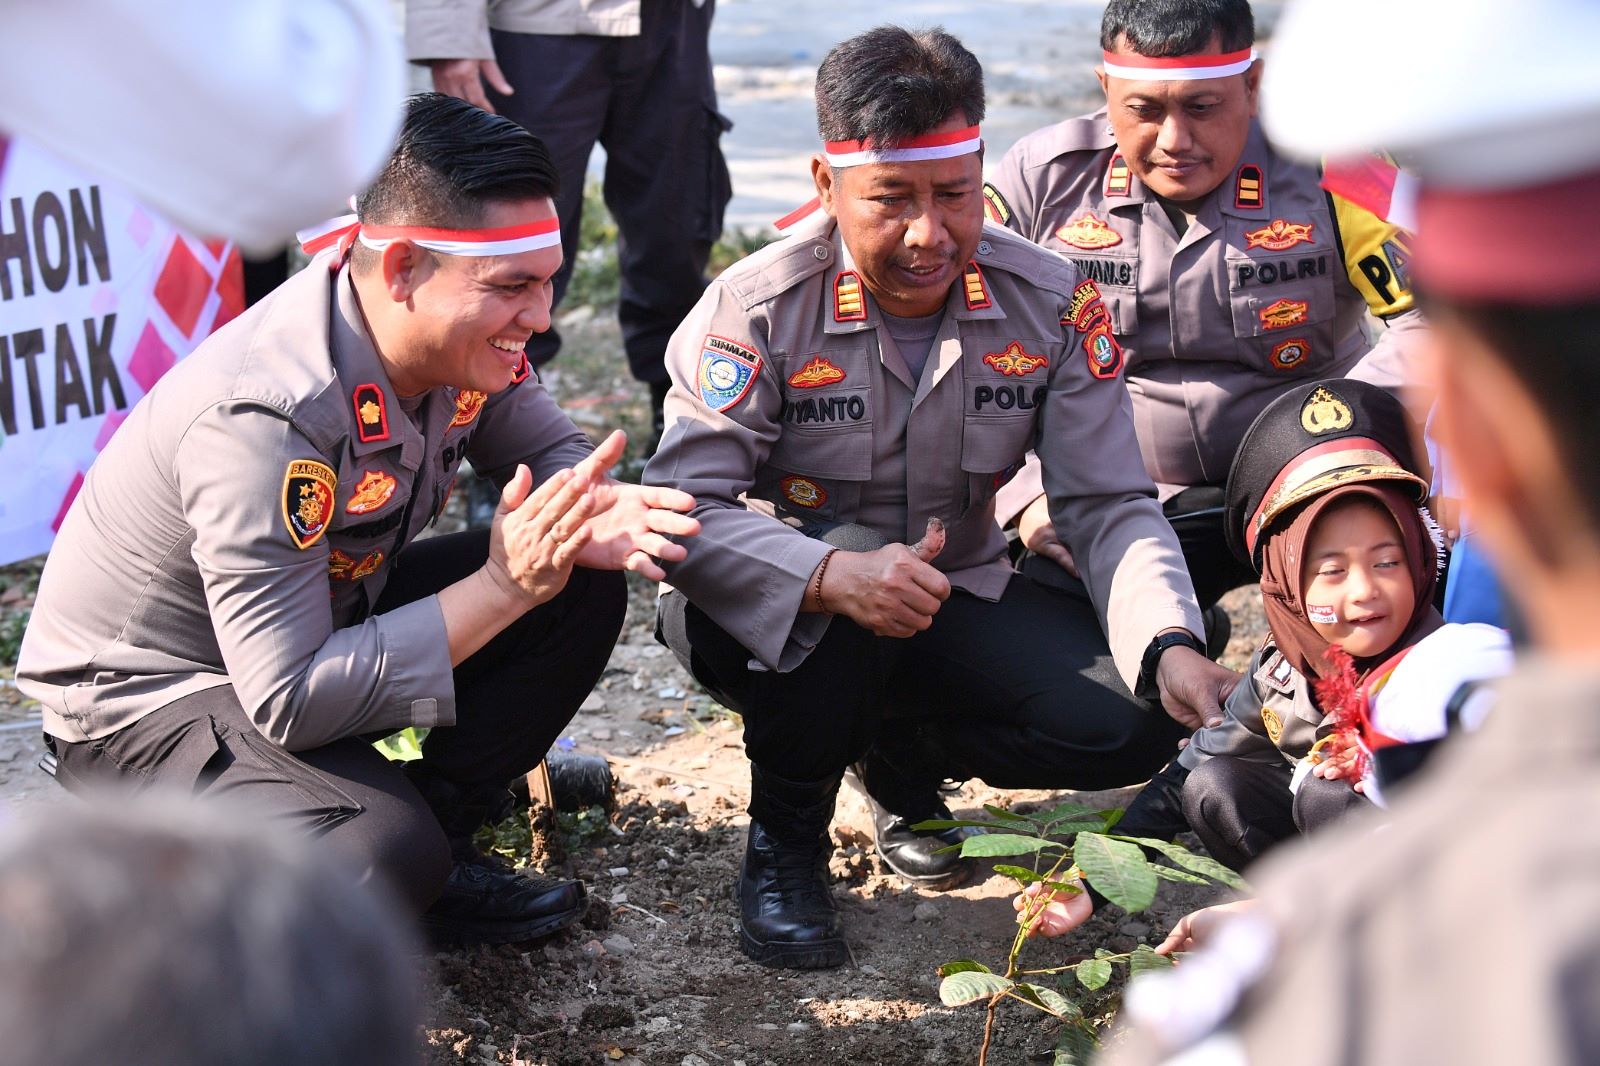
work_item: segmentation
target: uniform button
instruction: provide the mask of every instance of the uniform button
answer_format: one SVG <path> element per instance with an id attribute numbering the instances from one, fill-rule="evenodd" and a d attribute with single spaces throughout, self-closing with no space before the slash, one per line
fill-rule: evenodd
<path id="1" fill-rule="evenodd" d="M 977 247 L 978 254 L 983 255 L 988 255 L 992 253 L 993 247 L 991 243 L 986 240 L 982 240 Z"/>
<path id="2" fill-rule="evenodd" d="M 827 247 L 822 245 L 818 245 L 813 247 L 813 253 L 816 259 L 823 262 L 829 258 L 829 251 Z"/>

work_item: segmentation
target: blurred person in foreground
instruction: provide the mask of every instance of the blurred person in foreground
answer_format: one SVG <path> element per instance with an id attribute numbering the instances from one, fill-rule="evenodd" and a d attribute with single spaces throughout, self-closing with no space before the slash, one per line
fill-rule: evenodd
<path id="1" fill-rule="evenodd" d="M 1183 730 L 1220 717 L 1220 703 L 1239 678 L 1204 657 L 1200 616 L 1176 540 L 1138 458 L 1118 349 L 1100 302 L 1070 263 L 984 221 L 981 192 L 983 75 L 975 56 L 948 33 L 883 26 L 840 43 L 821 62 L 815 90 L 823 149 L 810 162 L 819 199 L 783 240 L 747 258 L 716 279 L 669 345 L 668 427 L 644 480 L 692 493 L 705 530 L 669 568 L 673 590 L 660 599 L 658 636 L 717 699 L 743 716 L 752 780 L 750 835 L 738 888 L 743 951 L 767 965 L 834 967 L 850 957 L 827 878 L 828 829 L 843 772 L 851 766 L 874 802 L 874 839 L 883 864 L 922 887 L 947 888 L 969 876 L 976 861 L 943 851 L 962 831 L 915 832 L 914 822 L 949 815 L 940 787 L 946 777 L 979 777 L 996 787 L 1112 787 L 1140 780 L 1172 756 Z M 1087 591 L 1075 597 L 1012 571 L 993 513 L 994 490 L 1037 442 L 1054 525 L 1080 558 Z"/>
<path id="2" fill-rule="evenodd" d="M 1256 578 L 1226 545 L 1222 488 L 1243 433 L 1272 399 L 1313 379 L 1348 376 L 1397 390 L 1425 329 L 1407 283 L 1408 234 L 1356 204 L 1323 191 L 1319 167 L 1287 158 L 1270 145 L 1256 118 L 1262 67 L 1249 0 L 1110 0 L 1101 23 L 1103 109 L 1040 129 L 1017 142 L 997 164 L 984 191 L 989 218 L 1072 260 L 1103 299 L 1114 335 L 1126 353 L 1125 384 L 1130 394 L 1141 456 L 1180 539 L 1216 651 L 1226 644 L 1226 614 L 1213 606 L 1219 596 Z M 1047 522 L 1036 464 L 1030 463 L 999 493 L 996 512 L 1038 556 L 1021 564 L 1034 575 L 1076 566 Z M 1336 96 L 1343 77 L 1323 86 Z M 1369 313 L 1383 323 L 1373 335 Z"/>
<path id="3" fill-rule="evenodd" d="M 1581 0 L 1534 0 L 1504 19 L 1497 8 L 1438 0 L 1342 0 L 1299 4 L 1284 16 L 1264 92 L 1268 130 L 1296 152 L 1390 150 L 1420 176 L 1414 270 L 1438 342 L 1429 365 L 1439 401 L 1433 424 L 1485 544 L 1527 623 L 1530 643 L 1480 731 L 1452 739 L 1390 808 L 1388 828 L 1373 835 L 1364 820 L 1266 859 L 1251 879 L 1261 902 L 1249 913 L 1198 931 L 1205 946 L 1168 975 L 1133 982 L 1126 1000 L 1127 1033 L 1108 1060 L 1118 1064 L 1175 1061 L 1329 1064 L 1409 1062 L 1546 1066 L 1600 1062 L 1600 760 L 1600 469 L 1593 457 L 1600 448 L 1600 257 L 1600 67 L 1592 61 L 1600 8 Z M 1369 34 L 1377 24 L 1408 61 L 1393 65 L 1375 54 Z M 1508 225 L 1538 237 L 1507 242 Z M 1330 95 L 1322 87 L 1337 77 L 1348 91 Z"/>
<path id="4" fill-rule="evenodd" d="M 307 842 L 224 804 L 204 806 L 170 793 L 130 801 L 105 796 L 22 809 L 0 828 L 0 1057 L 7 1062 L 75 1066 L 115 1062 L 122 1066 L 397 1066 L 420 1061 L 419 948 L 393 900 L 376 884 L 358 884 L 355 870 L 331 863 Z"/>
<path id="5" fill-rule="evenodd" d="M 550 278 L 561 263 L 553 165 L 539 140 L 516 124 L 444 95 L 413 97 L 394 154 L 349 219 L 320 236 L 330 250 L 175 366 L 136 407 L 89 471 L 47 560 L 17 666 L 18 687 L 40 702 L 56 778 L 71 789 L 166 784 L 236 801 L 311 834 L 391 884 L 441 941 L 509 942 L 548 934 L 581 918 L 588 902 L 581 883 L 523 877 L 478 852 L 473 833 L 510 813 L 508 784 L 538 763 L 600 676 L 624 619 L 624 568 L 659 579 L 657 561 L 684 554 L 663 535 L 692 536 L 686 493 L 618 484 L 606 476 L 625 444 L 619 432 L 594 448 L 532 375 L 522 349 L 549 322 Z M 418 536 L 443 510 L 463 458 L 502 488 L 492 527 L 425 539 Z M 429 728 L 419 761 L 390 764 L 369 741 L 408 727 Z"/>

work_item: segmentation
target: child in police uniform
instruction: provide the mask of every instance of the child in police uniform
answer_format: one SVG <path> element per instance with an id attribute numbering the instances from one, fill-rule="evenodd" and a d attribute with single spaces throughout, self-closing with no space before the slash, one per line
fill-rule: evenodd
<path id="1" fill-rule="evenodd" d="M 1353 808 L 1382 801 L 1372 755 L 1393 765 L 1415 761 L 1418 746 L 1443 735 L 1453 715 L 1470 727 L 1482 716 L 1484 700 L 1467 700 L 1475 682 L 1510 671 L 1510 643 L 1503 629 L 1481 624 L 1446 625 L 1432 604 L 1444 550 L 1439 532 L 1423 505 L 1429 484 L 1414 459 L 1403 407 L 1377 386 L 1345 379 L 1309 383 L 1275 400 L 1254 423 L 1241 443 L 1227 486 L 1227 531 L 1235 551 L 1258 571 L 1270 633 L 1228 701 L 1221 723 L 1198 731 L 1178 758 L 1151 780 L 1115 829 L 1119 835 L 1167 838 L 1191 828 L 1214 858 L 1239 871 L 1280 840 L 1324 826 Z M 1014 900 L 1021 920 L 1036 914 L 1035 932 L 1055 936 L 1079 924 L 1093 908 L 1087 895 L 1029 907 L 1040 886 Z"/>

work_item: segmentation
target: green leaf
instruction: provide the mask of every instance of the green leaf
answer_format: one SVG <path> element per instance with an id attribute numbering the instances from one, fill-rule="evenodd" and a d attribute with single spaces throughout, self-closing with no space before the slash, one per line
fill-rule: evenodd
<path id="1" fill-rule="evenodd" d="M 1031 822 L 1032 819 L 995 805 L 985 804 L 983 809 L 992 816 L 1010 822 Z"/>
<path id="2" fill-rule="evenodd" d="M 1081 894 L 1083 890 L 1080 885 L 1049 880 L 1044 881 L 1045 886 L 1058 892 L 1070 895 Z"/>
<path id="3" fill-rule="evenodd" d="M 968 838 L 961 843 L 961 856 L 966 857 L 990 857 L 1011 856 L 1032 853 L 1051 847 L 1060 847 L 1055 843 L 1043 838 L 1007 833 L 991 833 Z"/>
<path id="4" fill-rule="evenodd" d="M 1098 1042 L 1090 1025 L 1084 1021 L 1063 1026 L 1057 1035 L 1052 1066 L 1086 1066 L 1093 1058 L 1098 1047 Z"/>
<path id="5" fill-rule="evenodd" d="M 391 761 L 412 761 L 422 758 L 421 741 L 427 735 L 428 729 L 424 727 L 410 727 L 374 742 L 374 746 Z"/>
<path id="6" fill-rule="evenodd" d="M 1010 830 L 1017 827 L 1011 824 L 987 820 L 957 819 L 931 819 L 914 823 L 911 828 L 918 831 L 935 831 L 952 828 L 963 827 L 971 827 L 990 830 Z"/>
<path id="7" fill-rule="evenodd" d="M 1075 974 L 1079 983 L 1089 990 L 1096 990 L 1104 986 L 1110 979 L 1112 972 L 1111 964 L 1101 959 L 1088 959 L 1078 964 L 1075 968 Z"/>
<path id="8" fill-rule="evenodd" d="M 1061 804 L 1044 812 L 1035 812 L 1029 816 L 1037 822 L 1044 823 L 1088 816 L 1093 817 L 1098 817 L 1100 809 L 1070 802 Z"/>
<path id="9" fill-rule="evenodd" d="M 1046 833 L 1053 837 L 1062 837 L 1087 832 L 1101 833 L 1104 829 L 1102 821 L 1096 818 L 1091 820 L 1075 820 L 1053 823 L 1047 827 Z"/>
<path id="10" fill-rule="evenodd" d="M 936 969 L 940 977 L 948 977 L 956 973 L 965 972 L 992 973 L 991 969 L 983 964 L 971 959 L 961 959 L 945 963 Z"/>
<path id="11" fill-rule="evenodd" d="M 1157 876 L 1141 850 L 1134 844 L 1095 833 L 1082 833 L 1076 840 L 1074 856 L 1077 865 L 1091 885 L 1113 902 L 1130 912 L 1142 911 L 1154 901 L 1157 888 Z"/>
<path id="12" fill-rule="evenodd" d="M 1237 873 L 1208 856 L 1195 854 L 1176 842 L 1159 840 L 1154 838 L 1119 836 L 1115 839 L 1128 841 L 1157 851 L 1186 869 L 1210 878 L 1236 890 L 1248 891 L 1248 885 Z"/>
<path id="13" fill-rule="evenodd" d="M 1077 1007 L 1059 993 L 1048 987 L 1019 982 L 1014 991 L 1031 1004 L 1059 1018 L 1072 1019 L 1082 1014 Z"/>
<path id="14" fill-rule="evenodd" d="M 1109 959 L 1115 957 L 1115 953 L 1105 948 L 1097 948 L 1095 951 L 1095 959 Z"/>
<path id="15" fill-rule="evenodd" d="M 1152 864 L 1152 869 L 1159 878 L 1170 881 L 1202 885 L 1211 885 L 1213 882 L 1201 876 L 1160 864 Z"/>
<path id="16" fill-rule="evenodd" d="M 1158 954 L 1149 945 L 1141 944 L 1136 947 L 1129 960 L 1130 970 L 1130 975 L 1135 976 L 1148 971 L 1167 969 L 1175 965 L 1170 957 Z"/>
<path id="17" fill-rule="evenodd" d="M 1009 990 L 1013 987 L 1013 981 L 997 974 L 974 971 L 961 971 L 944 978 L 941 982 L 939 991 L 941 1001 L 945 1006 L 955 1007 L 986 999 Z"/>
<path id="18" fill-rule="evenodd" d="M 1104 827 L 1107 832 L 1121 821 L 1126 812 L 1124 808 L 1114 808 L 1101 812 L 1101 817 Z"/>
<path id="19" fill-rule="evenodd" d="M 1009 864 L 996 864 L 993 868 L 995 873 L 1010 877 L 1024 884 L 1045 880 L 1045 876 L 1031 869 Z"/>

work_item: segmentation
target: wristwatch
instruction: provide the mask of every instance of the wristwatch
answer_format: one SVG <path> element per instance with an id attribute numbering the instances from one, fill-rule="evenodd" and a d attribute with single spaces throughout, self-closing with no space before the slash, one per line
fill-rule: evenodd
<path id="1" fill-rule="evenodd" d="M 1186 630 L 1179 630 L 1159 634 L 1153 638 L 1142 656 L 1140 670 L 1135 689 L 1136 698 L 1147 700 L 1159 699 L 1159 688 L 1156 681 L 1158 665 L 1161 657 L 1167 649 L 1179 645 L 1189 647 L 1204 656 L 1205 648 L 1195 636 Z"/>

